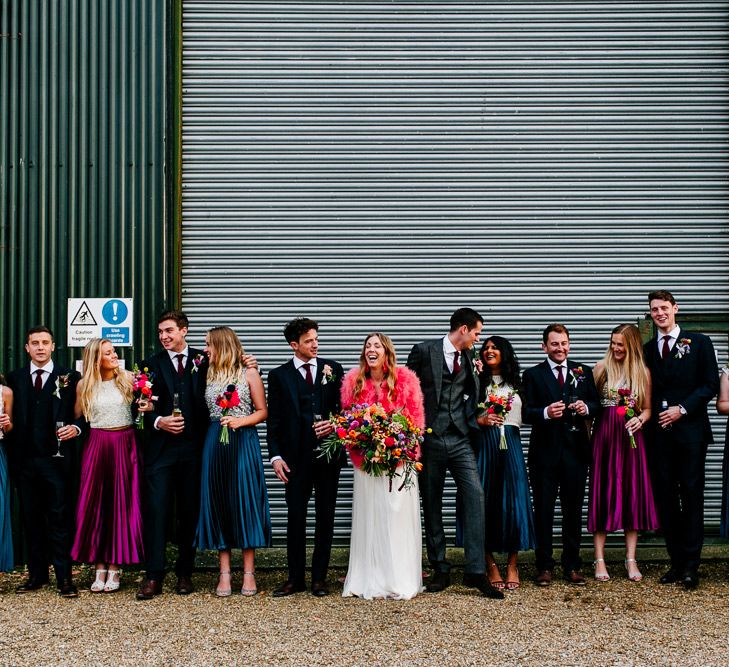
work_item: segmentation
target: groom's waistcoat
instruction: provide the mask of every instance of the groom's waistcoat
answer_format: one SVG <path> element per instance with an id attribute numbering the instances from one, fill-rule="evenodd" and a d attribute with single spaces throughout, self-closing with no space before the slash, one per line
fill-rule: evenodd
<path id="1" fill-rule="evenodd" d="M 30 391 L 28 395 L 28 412 L 31 429 L 31 440 L 25 444 L 25 452 L 31 456 L 41 456 L 46 455 L 49 448 L 49 442 L 53 442 L 54 447 L 56 442 L 52 436 L 55 430 L 52 393 L 44 388 L 41 392 Z"/>
<path id="2" fill-rule="evenodd" d="M 443 433 L 454 428 L 463 435 L 467 435 L 469 431 L 464 396 L 467 374 L 466 368 L 462 368 L 459 373 L 453 376 L 444 361 L 440 398 L 437 415 L 432 428 L 438 433 Z"/>
<path id="3" fill-rule="evenodd" d="M 318 444 L 312 426 L 314 419 L 314 414 L 322 414 L 322 403 L 321 392 L 316 384 L 309 386 L 297 370 L 297 384 L 300 420 L 299 421 L 299 429 L 301 441 L 307 443 L 313 448 Z"/>

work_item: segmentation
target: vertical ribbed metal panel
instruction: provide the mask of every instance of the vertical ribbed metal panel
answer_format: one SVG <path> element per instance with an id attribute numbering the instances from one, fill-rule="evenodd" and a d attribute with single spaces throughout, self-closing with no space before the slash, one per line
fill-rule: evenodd
<path id="1" fill-rule="evenodd" d="M 164 225 L 165 1 L 92 0 L 41 2 L 33 0 L 8 0 L 0 4 L 0 251 L 0 345 L 4 370 L 24 363 L 24 331 L 33 324 L 48 323 L 55 331 L 59 346 L 66 344 L 66 298 L 77 296 L 100 297 L 118 295 L 135 298 L 135 353 L 142 356 L 155 346 L 155 316 L 168 296 L 168 257 Z M 80 357 L 80 350 L 60 352 L 62 362 Z"/>
<path id="2" fill-rule="evenodd" d="M 593 364 L 603 353 L 613 325 L 643 316 L 647 290 L 661 286 L 675 291 L 684 312 L 726 312 L 729 305 L 728 181 L 729 171 L 729 3 L 708 1 L 392 2 L 264 2 L 183 0 L 183 190 L 182 267 L 183 304 L 194 320 L 194 335 L 199 341 L 206 326 L 229 323 L 268 369 L 288 357 L 280 326 L 290 317 L 304 313 L 321 320 L 322 352 L 352 366 L 365 333 L 377 328 L 393 335 L 403 361 L 412 342 L 443 333 L 453 308 L 471 304 L 486 315 L 486 331 L 509 336 L 526 367 L 540 360 L 540 331 L 550 321 L 564 321 L 572 328 L 573 357 Z M 707 524 L 717 527 L 720 444 L 710 449 Z M 283 512 L 281 485 L 269 483 L 280 538 Z M 347 538 L 349 499 L 346 487 L 337 526 L 340 539 Z"/>

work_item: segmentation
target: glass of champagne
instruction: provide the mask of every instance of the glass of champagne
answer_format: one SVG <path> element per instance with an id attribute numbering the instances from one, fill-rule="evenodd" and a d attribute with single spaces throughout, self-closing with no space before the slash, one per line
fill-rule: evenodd
<path id="1" fill-rule="evenodd" d="M 179 393 L 173 393 L 173 402 L 172 417 L 182 417 L 182 412 L 180 402 L 180 398 Z"/>
<path id="2" fill-rule="evenodd" d="M 314 426 L 318 422 L 322 421 L 322 415 L 317 413 L 313 413 Z M 316 435 L 316 429 L 315 431 L 315 435 L 317 438 L 317 445 L 315 449 L 317 452 L 320 448 L 319 443 L 319 438 L 317 433 Z"/>
<path id="3" fill-rule="evenodd" d="M 577 413 L 576 408 L 572 407 L 570 408 L 571 416 L 571 425 L 569 431 L 572 432 L 579 432 L 579 428 L 577 427 L 576 422 Z M 573 406 L 576 401 L 578 400 L 578 396 L 574 394 L 569 394 L 567 397 L 568 405 Z"/>
<path id="4" fill-rule="evenodd" d="M 58 452 L 52 456 L 55 457 L 65 457 L 61 452 L 61 444 L 62 440 L 60 436 L 60 431 L 66 424 L 62 421 L 57 421 L 55 425 L 56 427 L 57 451 Z"/>

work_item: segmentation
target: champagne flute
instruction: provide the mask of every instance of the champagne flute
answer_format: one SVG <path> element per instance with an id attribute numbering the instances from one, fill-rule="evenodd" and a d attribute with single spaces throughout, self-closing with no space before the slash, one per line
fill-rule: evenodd
<path id="1" fill-rule="evenodd" d="M 579 429 L 576 424 L 576 419 L 577 413 L 576 408 L 572 407 L 570 408 L 571 416 L 571 425 L 569 429 L 570 432 L 579 432 Z M 574 394 L 570 394 L 567 398 L 568 404 L 569 405 L 573 406 L 576 401 L 578 400 L 578 396 Z"/>
<path id="2" fill-rule="evenodd" d="M 182 412 L 180 404 L 180 397 L 179 393 L 173 393 L 173 405 L 172 416 L 177 417 L 182 416 Z"/>
<path id="3" fill-rule="evenodd" d="M 322 421 L 323 418 L 321 414 L 315 413 L 314 412 L 313 417 L 314 425 L 318 422 Z M 319 439 L 319 437 L 315 429 L 315 434 L 317 438 L 317 446 L 315 447 L 315 451 L 316 451 L 320 450 Z"/>
<path id="4" fill-rule="evenodd" d="M 58 452 L 52 456 L 55 457 L 65 457 L 61 452 L 61 443 L 62 441 L 59 432 L 66 424 L 62 421 L 57 421 L 55 425 L 56 427 L 57 451 Z"/>

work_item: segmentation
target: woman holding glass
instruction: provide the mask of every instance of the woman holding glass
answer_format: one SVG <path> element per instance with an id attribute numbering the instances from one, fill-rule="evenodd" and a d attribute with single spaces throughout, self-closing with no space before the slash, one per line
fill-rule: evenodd
<path id="1" fill-rule="evenodd" d="M 82 457 L 79 499 L 76 514 L 76 529 L 71 555 L 74 560 L 95 563 L 95 579 L 90 588 L 93 593 L 118 591 L 120 585 L 121 565 L 141 562 L 143 558 L 142 525 L 140 490 L 140 462 L 135 434 L 132 424 L 132 374 L 122 369 L 112 343 L 108 340 L 96 338 L 87 343 L 83 353 L 83 376 L 77 386 L 76 417 L 83 415 L 91 427 Z"/>
<path id="2" fill-rule="evenodd" d="M 625 534 L 625 567 L 630 581 L 640 581 L 642 577 L 636 559 L 636 548 L 639 530 L 655 530 L 659 525 L 647 463 L 643 427 L 651 416 L 651 377 L 643 359 L 642 342 L 637 325 L 621 324 L 612 330 L 609 346 L 602 360 L 596 364 L 593 373 L 603 409 L 597 417 L 592 438 L 592 461 L 590 473 L 587 528 L 594 534 L 595 562 L 595 580 L 604 581 L 610 579 L 604 559 L 604 549 L 607 533 L 622 530 Z"/>
<path id="3" fill-rule="evenodd" d="M 207 333 L 205 351 L 209 360 L 205 398 L 211 421 L 203 447 L 200 512 L 196 536 L 196 548 L 206 550 L 219 550 L 219 581 L 215 592 L 218 597 L 231 596 L 231 548 L 242 549 L 243 569 L 242 596 L 254 596 L 257 592 L 254 563 L 255 548 L 268 547 L 271 543 L 271 520 L 259 439 L 256 426 L 267 418 L 267 407 L 263 383 L 256 367 L 247 368 L 243 347 L 232 329 L 224 326 L 211 328 Z"/>
<path id="4" fill-rule="evenodd" d="M 10 502 L 12 488 L 9 482 L 7 458 L 4 445 L 0 442 L 0 572 L 10 571 L 14 565 L 11 525 Z M 13 391 L 6 386 L 4 377 L 0 375 L 0 439 L 12 430 Z"/>

